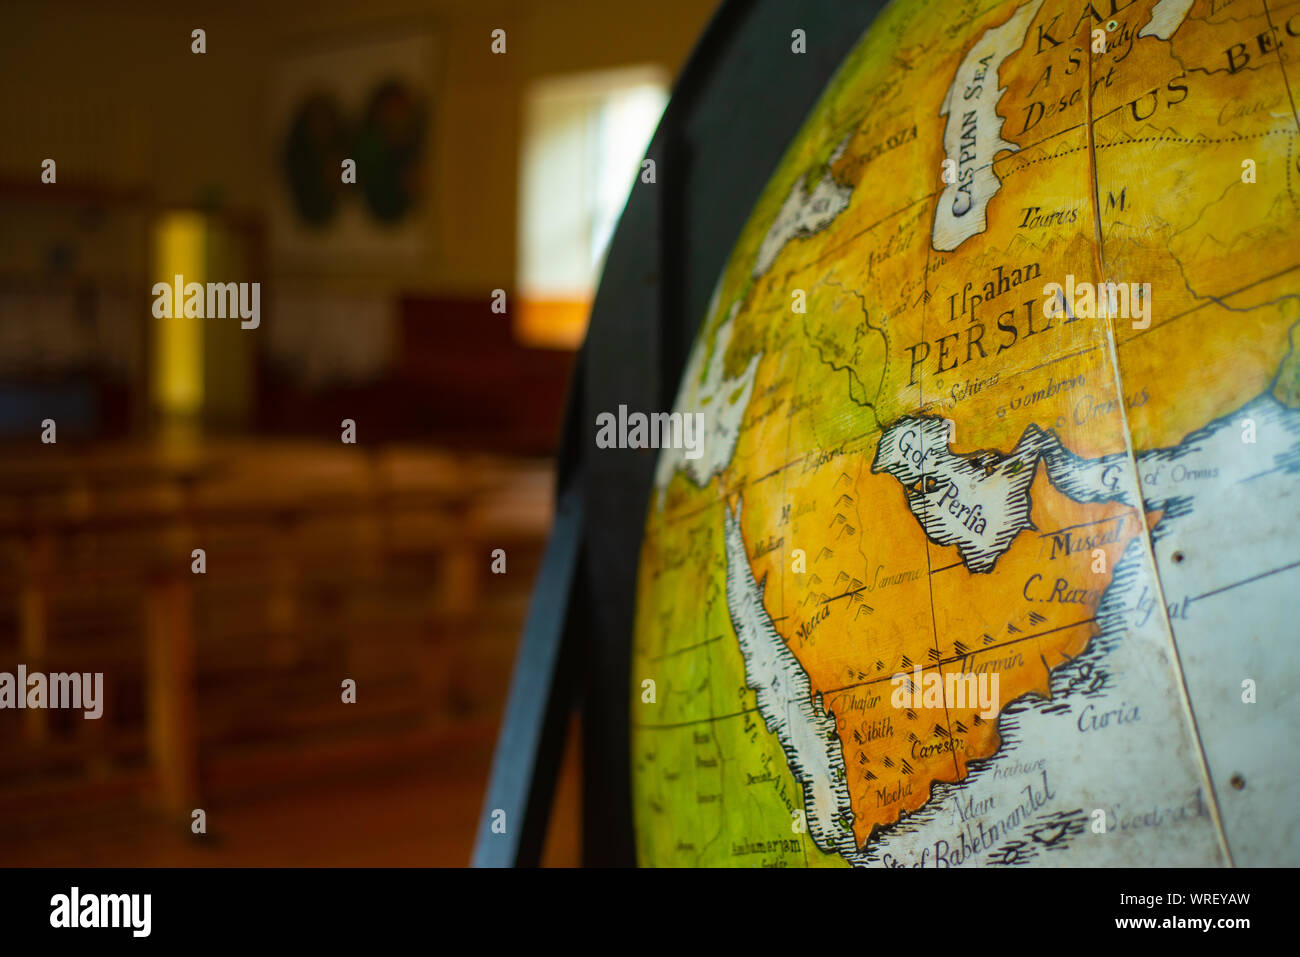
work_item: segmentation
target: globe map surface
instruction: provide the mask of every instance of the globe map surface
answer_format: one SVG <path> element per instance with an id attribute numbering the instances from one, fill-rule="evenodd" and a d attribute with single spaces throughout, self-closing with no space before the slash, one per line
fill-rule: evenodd
<path id="1" fill-rule="evenodd" d="M 1294 91 L 1300 87 L 1300 3 L 1281 0 L 1052 0 L 911 3 L 890 4 L 842 65 L 761 195 L 717 286 L 681 385 L 675 411 L 705 414 L 703 455 L 662 450 L 641 553 L 630 696 L 638 860 L 649 865 L 896 866 L 1300 864 L 1300 770 L 1290 738 L 1300 710 L 1300 495 L 1300 153 Z"/>

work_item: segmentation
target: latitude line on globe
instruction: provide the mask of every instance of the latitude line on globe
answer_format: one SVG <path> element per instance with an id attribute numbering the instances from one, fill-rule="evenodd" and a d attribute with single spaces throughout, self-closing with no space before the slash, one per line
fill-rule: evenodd
<path id="1" fill-rule="evenodd" d="M 1043 631 L 996 643 L 966 654 L 942 659 L 934 664 L 936 668 L 941 664 L 949 664 L 962 661 L 975 654 L 995 651 L 1018 643 L 1035 639 L 1097 621 L 1097 615 L 1089 618 Z M 825 691 L 822 694 L 837 694 L 889 680 L 899 674 L 906 674 L 906 672 L 897 672 L 884 675 Z"/>
<path id="2" fill-rule="evenodd" d="M 1233 310 L 1223 304 L 1222 300 L 1229 299 L 1254 287 L 1278 278 L 1300 268 L 1300 261 L 1277 272 L 1252 281 L 1234 290 L 1216 295 L 1207 295 L 1202 302 L 1195 306 L 1158 323 L 1153 323 L 1148 329 L 1142 330 L 1122 341 L 1117 343 L 1118 348 L 1123 348 L 1149 332 L 1153 332 L 1201 309 L 1213 304 L 1217 304 Z"/>
<path id="3" fill-rule="evenodd" d="M 1239 581 L 1190 598 L 1188 602 L 1195 601 L 1237 588 L 1300 566 L 1300 560 L 1287 565 L 1264 572 Z"/>
<path id="4" fill-rule="evenodd" d="M 937 669 L 940 664 L 950 664 L 962 661 L 973 654 L 994 651 L 1026 641 L 1037 639 L 1060 631 L 1096 622 L 1095 616 L 1090 618 L 1001 642 L 979 649 L 969 654 L 942 659 L 934 664 Z M 670 723 L 654 723 L 634 722 L 635 726 L 650 729 L 671 729 L 742 716 L 757 711 L 757 706 L 721 715 L 709 715 L 693 719 Z M 841 694 L 859 688 L 890 680 L 901 672 L 881 676 L 864 681 L 821 691 L 824 697 Z"/>
<path id="5" fill-rule="evenodd" d="M 709 500 L 706 504 L 694 509 L 666 515 L 664 519 L 665 524 L 672 524 L 703 513 L 721 503 L 727 502 L 730 496 L 777 475 L 786 470 L 808 460 L 815 453 L 811 452 L 787 462 L 783 465 L 755 479 L 750 479 L 735 486 L 729 487 L 727 491 Z M 854 443 L 883 431 L 881 428 L 875 428 L 846 439 L 844 444 Z"/>
<path id="6" fill-rule="evenodd" d="M 709 715 L 698 718 L 668 723 L 656 723 L 634 722 L 632 726 L 653 730 L 669 730 L 678 729 L 689 726 L 739 717 L 759 711 L 758 707 L 756 706 L 738 711 L 720 715 Z"/>
<path id="7" fill-rule="evenodd" d="M 651 662 L 657 662 L 693 650 L 703 647 L 715 642 L 722 640 L 724 636 L 717 636 L 669 651 L 664 652 L 648 659 Z"/>

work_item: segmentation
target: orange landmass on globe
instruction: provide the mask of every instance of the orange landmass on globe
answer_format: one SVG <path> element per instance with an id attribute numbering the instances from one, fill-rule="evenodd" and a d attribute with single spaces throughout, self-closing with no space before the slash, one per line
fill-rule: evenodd
<path id="1" fill-rule="evenodd" d="M 1097 631 L 1093 619 L 1120 554 L 1145 528 L 1134 509 L 1118 504 L 1081 504 L 1056 491 L 1041 464 L 1030 488 L 1032 527 L 1021 532 L 989 573 L 970 573 L 954 548 L 928 544 L 895 479 L 863 468 L 874 449 L 855 451 L 851 473 L 829 464 L 801 476 L 800 500 L 817 504 L 794 521 L 786 544 L 751 561 L 755 578 L 768 577 L 766 601 L 778 628 L 836 719 L 853 806 L 855 834 L 861 846 L 874 828 L 890 824 L 928 802 L 932 783 L 963 780 L 969 763 L 993 756 L 1000 744 L 995 721 L 981 716 L 978 703 L 959 708 L 945 696 L 943 707 L 899 709 L 891 703 L 891 677 L 920 666 L 924 671 L 998 674 L 996 711 L 1025 694 L 1049 695 L 1049 671 L 1078 655 Z M 746 516 L 779 512 L 780 485 L 761 483 L 746 492 Z M 794 546 L 806 552 L 807 573 L 792 573 L 790 555 Z M 751 555 L 764 539 L 762 523 L 747 542 Z"/>

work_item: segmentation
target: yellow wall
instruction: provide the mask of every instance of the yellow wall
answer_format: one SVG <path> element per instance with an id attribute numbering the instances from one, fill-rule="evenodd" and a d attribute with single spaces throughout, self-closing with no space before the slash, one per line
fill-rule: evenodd
<path id="1" fill-rule="evenodd" d="M 6 10 L 0 44 L 0 184 L 38 183 L 41 160 L 50 155 L 59 162 L 59 183 L 114 190 L 142 188 L 160 205 L 188 205 L 214 194 L 237 212 L 262 214 L 274 170 L 265 99 L 276 58 L 303 45 L 337 43 L 405 30 L 430 32 L 436 40 L 433 109 L 428 254 L 415 264 L 328 278 L 369 288 L 480 295 L 489 288 L 513 286 L 520 110 L 524 85 L 535 76 L 652 62 L 677 72 L 712 11 L 714 0 L 657 0 L 653 7 L 605 0 L 514 0 L 498 3 L 463 0 L 327 0 L 315 3 L 203 2 L 180 14 L 172 4 L 129 1 L 15 5 Z M 507 55 L 490 54 L 490 31 L 498 26 L 508 30 Z M 197 26 L 207 30 L 207 54 L 190 53 L 190 31 Z"/>
<path id="2" fill-rule="evenodd" d="M 164 414 L 175 416 L 194 415 L 203 405 L 204 379 L 202 338 L 205 330 L 200 323 L 183 319 L 183 305 L 176 303 L 172 296 L 172 316 L 159 319 L 155 344 L 156 354 L 152 369 L 152 391 L 155 403 Z M 202 215 L 191 212 L 182 212 L 163 217 L 157 222 L 153 237 L 155 275 L 158 282 L 173 283 L 168 277 L 183 276 L 185 283 L 195 282 L 202 283 L 207 280 L 207 229 Z"/>

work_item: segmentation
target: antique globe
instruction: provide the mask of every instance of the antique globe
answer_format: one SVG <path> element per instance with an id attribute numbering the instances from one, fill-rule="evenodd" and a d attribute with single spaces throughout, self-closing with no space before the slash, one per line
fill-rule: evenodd
<path id="1" fill-rule="evenodd" d="M 639 863 L 665 866 L 1300 865 L 1300 775 L 1289 738 L 1297 716 L 1300 561 L 1300 123 L 1292 98 L 1300 12 L 1188 1 L 892 3 L 855 46 L 794 138 L 734 247 L 692 349 L 674 412 L 703 415 L 703 442 L 661 449 L 640 558 L 630 694 L 634 812 Z"/>

